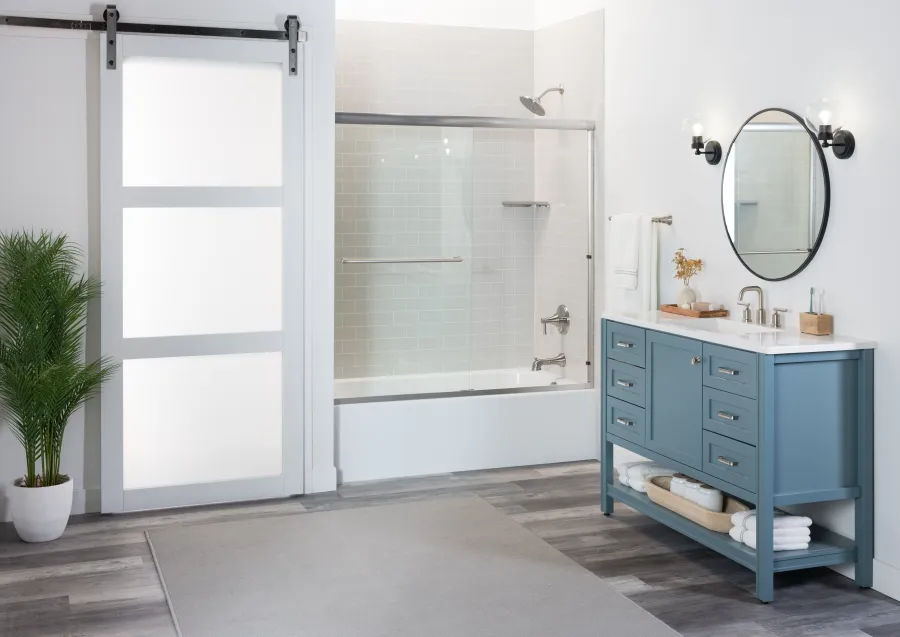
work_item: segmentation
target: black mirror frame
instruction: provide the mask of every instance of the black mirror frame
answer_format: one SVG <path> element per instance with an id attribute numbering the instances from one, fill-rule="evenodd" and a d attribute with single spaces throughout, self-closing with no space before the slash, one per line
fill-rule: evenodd
<path id="1" fill-rule="evenodd" d="M 753 114 L 742 124 L 729 146 L 723 166 L 720 194 L 720 205 L 722 209 L 722 219 L 726 237 L 740 263 L 752 274 L 757 278 L 768 281 L 781 281 L 789 279 L 801 273 L 816 256 L 827 229 L 830 211 L 831 188 L 829 170 L 823 150 L 816 135 L 810 132 L 803 119 L 798 115 L 790 110 L 779 108 L 765 108 Z M 723 200 L 725 174 L 725 168 L 735 143 L 746 125 L 764 112 L 777 111 L 793 117 L 800 124 L 810 137 L 811 142 L 816 149 L 823 173 L 825 195 L 822 222 L 816 241 L 807 258 L 798 268 L 788 275 L 777 278 L 770 278 L 762 276 L 749 267 L 739 254 L 731 237 L 728 233 Z"/>

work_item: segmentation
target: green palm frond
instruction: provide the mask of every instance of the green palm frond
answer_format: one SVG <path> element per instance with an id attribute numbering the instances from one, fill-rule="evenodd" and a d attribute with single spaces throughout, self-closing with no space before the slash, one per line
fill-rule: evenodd
<path id="1" fill-rule="evenodd" d="M 0 413 L 8 422 L 13 434 L 22 445 L 26 456 L 26 486 L 51 486 L 63 481 L 59 461 L 65 429 L 72 414 L 99 391 L 102 385 L 118 368 L 107 358 L 84 363 L 84 348 L 88 302 L 100 295 L 100 282 L 95 278 L 82 275 L 83 252 L 64 235 L 54 235 L 45 231 L 37 234 L 22 231 L 8 234 L 0 233 Z"/>

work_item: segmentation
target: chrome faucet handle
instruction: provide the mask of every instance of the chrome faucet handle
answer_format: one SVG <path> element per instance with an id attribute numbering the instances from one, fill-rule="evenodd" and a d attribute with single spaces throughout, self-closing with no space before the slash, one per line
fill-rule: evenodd
<path id="1" fill-rule="evenodd" d="M 771 325 L 774 328 L 781 328 L 783 325 L 781 314 L 789 312 L 789 309 L 777 308 L 773 308 L 772 313 L 773 311 Z"/>
<path id="2" fill-rule="evenodd" d="M 738 301 L 737 304 L 744 307 L 742 314 L 742 323 L 752 323 L 752 314 L 750 308 L 750 302 L 742 302 Z"/>
<path id="3" fill-rule="evenodd" d="M 547 336 L 547 324 L 551 323 L 556 325 L 561 334 L 567 334 L 570 321 L 570 315 L 568 309 L 565 305 L 559 305 L 556 311 L 552 316 L 540 319 L 543 329 L 543 334 Z"/>

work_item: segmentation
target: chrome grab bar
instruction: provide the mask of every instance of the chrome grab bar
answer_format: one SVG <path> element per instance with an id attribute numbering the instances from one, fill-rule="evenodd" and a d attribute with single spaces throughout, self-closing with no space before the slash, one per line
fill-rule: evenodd
<path id="1" fill-rule="evenodd" d="M 464 261 L 462 257 L 457 256 L 455 257 L 421 258 L 369 259 L 359 259 L 341 258 L 341 264 L 394 264 L 417 263 L 459 263 Z"/>

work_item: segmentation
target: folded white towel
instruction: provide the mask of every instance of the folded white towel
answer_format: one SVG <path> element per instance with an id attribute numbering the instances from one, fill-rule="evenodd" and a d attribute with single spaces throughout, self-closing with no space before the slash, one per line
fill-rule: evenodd
<path id="1" fill-rule="evenodd" d="M 812 521 L 809 517 L 788 515 L 780 512 L 775 512 L 774 521 L 774 529 L 799 528 L 807 528 L 812 525 Z M 753 530 L 757 529 L 757 513 L 755 510 L 738 512 L 732 515 L 731 521 L 733 525 Z"/>
<path id="2" fill-rule="evenodd" d="M 773 551 L 804 550 L 809 548 L 809 536 L 802 540 L 803 536 L 789 537 L 782 539 L 774 538 L 773 547 Z M 740 542 L 755 550 L 757 545 L 755 532 L 739 527 L 734 527 L 730 530 L 729 534 L 735 541 Z"/>
<path id="3" fill-rule="evenodd" d="M 631 290 L 638 289 L 638 274 L 640 259 L 641 227 L 641 216 L 632 214 L 620 214 L 612 217 L 610 221 L 610 235 L 608 244 L 611 248 L 612 283 L 616 287 Z"/>

